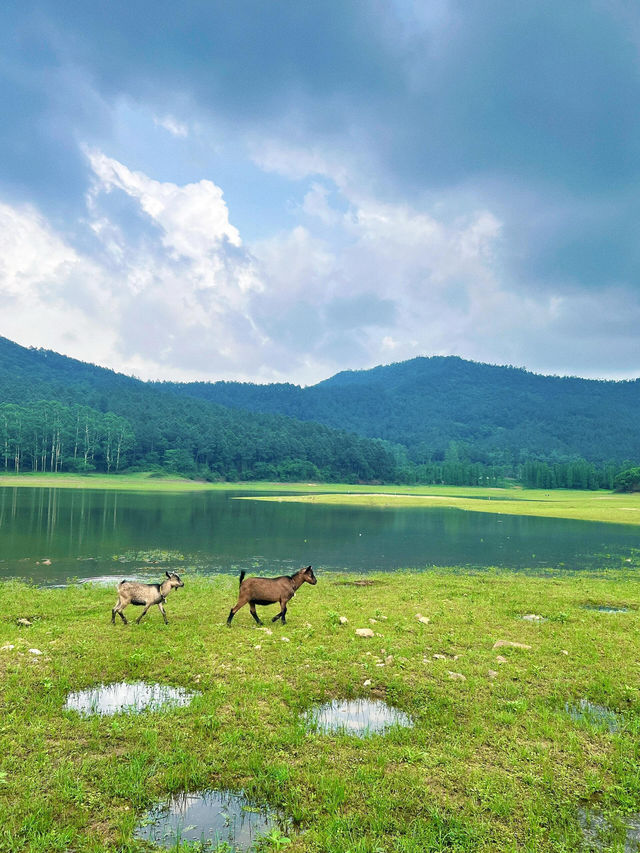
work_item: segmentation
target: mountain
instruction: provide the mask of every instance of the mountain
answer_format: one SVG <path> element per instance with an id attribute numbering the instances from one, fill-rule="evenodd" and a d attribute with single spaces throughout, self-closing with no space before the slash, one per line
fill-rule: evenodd
<path id="1" fill-rule="evenodd" d="M 156 466 L 204 478 L 250 479 L 395 480 L 404 453 L 379 440 L 367 438 L 316 423 L 298 421 L 283 415 L 232 410 L 213 402 L 179 394 L 168 386 L 163 388 L 46 350 L 24 348 L 4 338 L 0 338 L 0 470 L 103 470 L 107 471 Z"/>
<path id="2" fill-rule="evenodd" d="M 477 363 L 454 357 L 422 357 L 369 370 L 341 372 L 317 385 L 303 388 L 288 384 L 259 385 L 233 382 L 199 383 L 160 383 L 158 387 L 190 397 L 254 412 L 279 413 L 403 445 L 414 462 L 460 457 L 489 464 L 516 464 L 531 459 L 554 463 L 580 457 L 594 463 L 640 459 L 640 380 L 611 381 L 540 375 L 518 368 Z"/>

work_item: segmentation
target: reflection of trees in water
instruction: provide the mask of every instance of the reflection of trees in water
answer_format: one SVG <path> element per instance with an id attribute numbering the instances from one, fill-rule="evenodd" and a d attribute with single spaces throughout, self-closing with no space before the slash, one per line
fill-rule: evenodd
<path id="1" fill-rule="evenodd" d="M 635 531 L 622 526 L 566 520 L 469 512 L 453 508 L 366 508 L 232 499 L 239 492 L 147 493 L 38 488 L 0 487 L 1 573 L 23 576 L 31 571 L 35 580 L 46 574 L 64 580 L 67 576 L 124 573 L 154 562 L 166 562 L 183 556 L 187 564 L 205 570 L 234 571 L 240 567 L 269 574 L 285 573 L 301 565 L 361 571 L 441 565 L 503 566 L 517 568 L 564 564 L 575 568 L 606 564 L 599 555 L 610 553 L 615 565 L 636 546 Z M 51 568 L 35 566 L 46 557 L 53 559 Z M 95 561 L 89 565 L 77 562 L 85 557 Z M 126 565 L 118 566 L 118 556 L 123 557 Z"/>

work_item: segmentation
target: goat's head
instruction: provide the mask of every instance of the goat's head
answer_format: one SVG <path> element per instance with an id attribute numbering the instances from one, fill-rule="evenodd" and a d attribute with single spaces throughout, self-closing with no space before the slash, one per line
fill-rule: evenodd
<path id="1" fill-rule="evenodd" d="M 179 576 L 174 572 L 170 573 L 166 571 L 165 573 L 171 584 L 171 588 L 175 588 L 184 587 L 184 582 L 182 582 Z"/>
<path id="2" fill-rule="evenodd" d="M 317 584 L 317 579 L 315 576 L 311 566 L 309 566 L 302 570 L 303 581 L 305 581 L 313 585 Z"/>

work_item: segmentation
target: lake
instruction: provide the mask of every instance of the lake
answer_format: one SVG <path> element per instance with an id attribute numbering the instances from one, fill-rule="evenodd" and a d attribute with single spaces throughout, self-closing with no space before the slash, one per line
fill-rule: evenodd
<path id="1" fill-rule="evenodd" d="M 635 526 L 473 512 L 450 508 L 373 508 L 236 500 L 240 496 L 258 493 L 239 490 L 171 493 L 12 487 L 0 487 L 0 578 L 20 577 L 46 584 L 62 584 L 71 579 L 158 577 L 167 569 L 235 573 L 242 569 L 270 574 L 291 573 L 303 565 L 313 564 L 313 569 L 362 573 L 407 568 L 422 570 L 433 566 L 502 567 L 517 570 L 620 568 L 639 565 L 639 530 Z"/>

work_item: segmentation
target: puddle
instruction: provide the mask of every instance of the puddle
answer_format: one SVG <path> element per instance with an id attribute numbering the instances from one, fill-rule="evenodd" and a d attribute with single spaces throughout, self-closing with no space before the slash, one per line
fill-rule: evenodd
<path id="1" fill-rule="evenodd" d="M 206 850 L 215 850 L 219 845 L 227 844 L 230 851 L 250 851 L 257 839 L 276 827 L 284 829 L 284 824 L 277 814 L 268 810 L 255 808 L 244 796 L 224 791 L 205 791 L 194 793 L 183 793 L 175 796 L 167 803 L 148 812 L 136 831 L 137 838 L 146 840 L 168 849 L 177 849 L 180 842 L 201 842 Z"/>
<path id="2" fill-rule="evenodd" d="M 410 717 L 403 712 L 388 705 L 380 700 L 359 699 L 348 701 L 335 700 L 330 703 L 319 706 L 306 713 L 304 717 L 311 729 L 324 734 L 335 732 L 340 732 L 362 737 L 377 733 L 383 733 L 393 726 L 412 727 L 413 723 Z"/>
<path id="3" fill-rule="evenodd" d="M 617 607 L 605 605 L 584 605 L 584 609 L 592 610 L 604 613 L 625 613 L 630 612 L 630 609 L 625 607 Z"/>
<path id="4" fill-rule="evenodd" d="M 578 809 L 578 821 L 582 834 L 586 851 L 602 851 L 606 849 L 610 849 L 612 844 L 616 844 L 615 849 L 630 853 L 636 853 L 640 848 L 640 814 L 620 816 L 615 825 L 600 813 L 584 809 Z"/>
<path id="5" fill-rule="evenodd" d="M 121 682 L 69 693 L 63 709 L 73 710 L 84 716 L 95 715 L 105 716 L 123 712 L 136 713 L 148 710 L 154 711 L 166 708 L 182 707 L 188 705 L 196 694 L 183 689 L 159 684 L 148 684 L 143 682 L 131 683 Z"/>
<path id="6" fill-rule="evenodd" d="M 565 710 L 574 721 L 584 722 L 597 727 L 604 727 L 611 733 L 619 731 L 620 727 L 620 721 L 617 714 L 607 707 L 593 703 L 585 699 L 580 699 L 577 705 L 565 704 Z"/>

